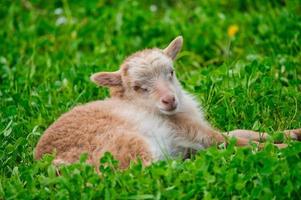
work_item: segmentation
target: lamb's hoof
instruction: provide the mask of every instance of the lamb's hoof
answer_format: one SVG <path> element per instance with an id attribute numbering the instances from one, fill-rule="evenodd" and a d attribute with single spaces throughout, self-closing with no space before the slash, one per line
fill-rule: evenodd
<path id="1" fill-rule="evenodd" d="M 273 144 L 280 149 L 281 149 L 285 148 L 289 145 L 282 143 L 278 144 Z"/>
<path id="2" fill-rule="evenodd" d="M 301 128 L 298 129 L 288 130 L 285 131 L 286 135 L 295 140 L 297 140 L 301 141 Z"/>
<path id="3" fill-rule="evenodd" d="M 62 175 L 60 173 L 60 169 L 58 168 L 62 165 L 65 165 L 69 163 L 63 160 L 64 159 L 57 158 L 53 160 L 52 163 L 55 167 L 57 177 L 58 176 Z"/>
<path id="4" fill-rule="evenodd" d="M 55 158 L 52 162 L 53 165 L 58 166 L 65 165 L 69 163 L 64 160 L 59 158 L 56 159 Z"/>

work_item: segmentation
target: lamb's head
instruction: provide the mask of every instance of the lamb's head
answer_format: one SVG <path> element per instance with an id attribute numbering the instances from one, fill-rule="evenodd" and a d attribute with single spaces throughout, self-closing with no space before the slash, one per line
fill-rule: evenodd
<path id="1" fill-rule="evenodd" d="M 164 114 L 171 115 L 177 113 L 181 104 L 181 87 L 175 75 L 173 67 L 173 61 L 180 50 L 182 46 L 183 40 L 181 36 L 179 36 L 172 41 L 166 48 L 162 50 L 156 48 L 152 49 L 148 49 L 135 53 L 127 58 L 123 63 L 118 71 L 114 72 L 103 72 L 97 73 L 91 76 L 92 81 L 99 85 L 110 87 L 113 91 L 118 89 L 120 98 L 126 99 L 140 106 L 142 106 Z"/>

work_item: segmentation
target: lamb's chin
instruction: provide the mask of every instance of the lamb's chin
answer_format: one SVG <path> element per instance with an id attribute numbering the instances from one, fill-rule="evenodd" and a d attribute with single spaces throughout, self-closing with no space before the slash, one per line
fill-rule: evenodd
<path id="1" fill-rule="evenodd" d="M 176 114 L 178 110 L 177 108 L 171 111 L 166 110 L 161 108 L 159 108 L 160 113 L 166 115 L 170 115 L 168 116 Z"/>

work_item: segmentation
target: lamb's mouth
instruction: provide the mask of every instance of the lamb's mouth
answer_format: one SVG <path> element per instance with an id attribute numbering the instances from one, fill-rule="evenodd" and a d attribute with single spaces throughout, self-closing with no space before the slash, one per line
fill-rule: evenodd
<path id="1" fill-rule="evenodd" d="M 178 109 L 178 107 L 176 107 L 172 109 L 167 109 L 159 108 L 159 109 L 162 114 L 169 115 L 173 115 L 177 113 Z"/>

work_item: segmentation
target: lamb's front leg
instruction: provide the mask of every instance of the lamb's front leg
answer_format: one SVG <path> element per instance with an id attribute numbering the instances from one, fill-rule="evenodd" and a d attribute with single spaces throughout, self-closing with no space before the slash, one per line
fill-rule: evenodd
<path id="1" fill-rule="evenodd" d="M 238 138 L 243 138 L 254 141 L 265 141 L 272 136 L 264 132 L 258 132 L 250 130 L 246 130 L 238 129 L 223 134 L 225 134 L 225 135 Z M 284 131 L 285 138 L 286 137 L 295 140 L 300 140 L 301 142 L 301 128 L 297 129 L 289 130 Z"/>
<path id="2" fill-rule="evenodd" d="M 257 144 L 260 149 L 264 146 L 252 138 L 247 138 L 236 136 L 227 135 L 215 130 L 204 120 L 199 120 L 194 118 L 187 114 L 182 114 L 172 117 L 172 123 L 177 132 L 180 137 L 185 138 L 185 143 L 181 146 L 188 148 L 198 149 L 203 147 L 204 148 L 214 145 L 224 144 L 226 145 L 230 137 L 236 137 L 236 146 L 249 146 L 251 141 L 256 144 Z M 275 144 L 276 147 L 283 148 L 287 146 L 284 144 Z"/>
<path id="3" fill-rule="evenodd" d="M 197 149 L 209 147 L 209 146 L 221 144 L 227 141 L 226 137 L 228 136 L 222 134 L 210 127 L 210 125 L 204 120 L 199 120 L 199 118 L 195 117 L 189 113 L 181 113 L 174 116 L 170 117 L 171 125 L 176 132 L 177 136 L 181 139 L 179 139 L 179 144 L 180 145 L 187 148 Z"/>

